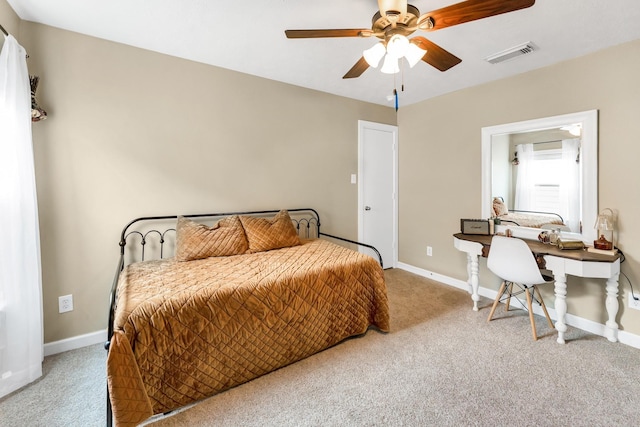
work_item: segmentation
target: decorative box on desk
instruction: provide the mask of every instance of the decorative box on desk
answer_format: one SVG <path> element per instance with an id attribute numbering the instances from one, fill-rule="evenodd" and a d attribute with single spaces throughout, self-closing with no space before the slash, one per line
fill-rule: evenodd
<path id="1" fill-rule="evenodd" d="M 461 219 L 460 222 L 461 233 L 465 234 L 480 235 L 488 235 L 493 234 L 493 221 L 489 220 L 477 219 Z"/>

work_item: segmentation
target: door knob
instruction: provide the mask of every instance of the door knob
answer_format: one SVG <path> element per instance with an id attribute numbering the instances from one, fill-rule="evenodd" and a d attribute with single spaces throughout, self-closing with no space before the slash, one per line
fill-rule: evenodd
<path id="1" fill-rule="evenodd" d="M 369 206 L 365 206 L 365 210 L 367 211 L 371 210 L 371 207 Z"/>

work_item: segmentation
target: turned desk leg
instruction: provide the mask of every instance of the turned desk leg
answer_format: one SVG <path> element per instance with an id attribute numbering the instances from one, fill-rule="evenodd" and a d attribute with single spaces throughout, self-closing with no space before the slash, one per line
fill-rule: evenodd
<path id="1" fill-rule="evenodd" d="M 555 282 L 554 290 L 555 292 L 555 303 L 554 307 L 556 311 L 557 319 L 555 327 L 558 332 L 557 342 L 561 344 L 565 343 L 564 335 L 567 329 L 567 325 L 565 323 L 565 318 L 567 310 L 566 298 L 567 290 L 566 275 L 562 274 L 554 274 Z"/>
<path id="2" fill-rule="evenodd" d="M 472 300 L 474 304 L 473 309 L 474 311 L 478 311 L 478 303 L 480 299 L 478 292 L 479 286 L 479 259 L 478 255 L 467 253 L 467 262 L 468 270 L 469 282 L 471 289 Z"/>
<path id="3" fill-rule="evenodd" d="M 606 323 L 605 336 L 610 342 L 617 342 L 618 329 L 618 325 L 616 322 L 616 318 L 619 307 L 618 296 L 618 282 L 619 274 L 616 274 L 608 279 L 607 278 L 606 287 L 606 293 L 607 293 L 605 305 L 609 317 Z"/>

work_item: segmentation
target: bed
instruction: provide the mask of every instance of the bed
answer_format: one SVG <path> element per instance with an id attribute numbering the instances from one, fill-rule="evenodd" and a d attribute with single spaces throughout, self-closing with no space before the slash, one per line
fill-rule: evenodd
<path id="1" fill-rule="evenodd" d="M 547 212 L 543 212 L 508 209 L 504 203 L 502 197 L 494 197 L 492 205 L 494 217 L 499 219 L 501 223 L 505 223 L 523 227 L 540 228 L 549 228 L 555 226 L 561 227 L 565 226 L 563 218 L 559 214 Z"/>
<path id="2" fill-rule="evenodd" d="M 389 331 L 389 311 L 381 259 L 374 247 L 320 232 L 320 218 L 314 209 L 288 210 L 139 218 L 129 223 L 122 232 L 120 242 L 120 259 L 111 290 L 107 348 L 107 425 L 133 426 L 156 414 L 166 413 L 210 396 L 317 353 L 350 337 L 363 334 L 372 326 L 383 332 Z M 369 253 L 355 251 L 356 245 Z"/>

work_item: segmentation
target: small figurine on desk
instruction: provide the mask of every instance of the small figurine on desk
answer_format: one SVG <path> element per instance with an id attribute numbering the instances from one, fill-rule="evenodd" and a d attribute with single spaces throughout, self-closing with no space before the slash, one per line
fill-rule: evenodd
<path id="1" fill-rule="evenodd" d="M 539 233 L 538 238 L 538 240 L 542 243 L 546 244 L 550 243 L 549 234 L 546 230 Z"/>

